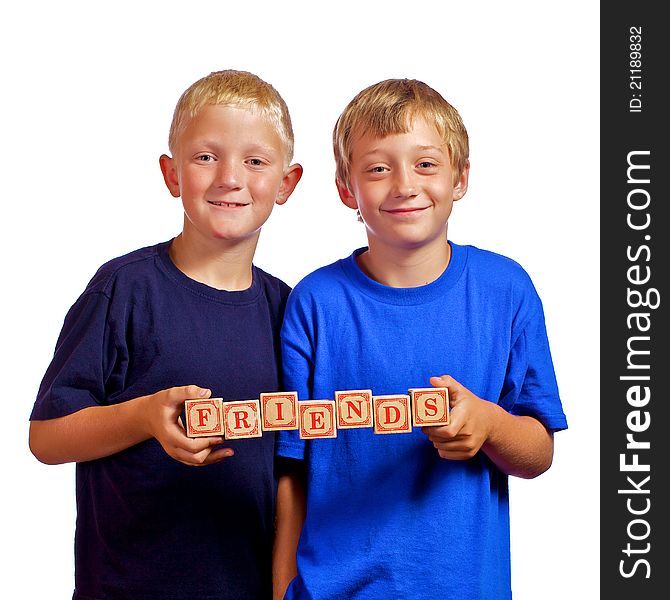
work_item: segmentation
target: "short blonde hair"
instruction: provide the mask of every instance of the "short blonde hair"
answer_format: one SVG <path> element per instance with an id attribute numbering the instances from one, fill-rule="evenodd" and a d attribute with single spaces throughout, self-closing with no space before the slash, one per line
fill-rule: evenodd
<path id="1" fill-rule="evenodd" d="M 175 108 L 169 134 L 169 152 L 174 153 L 180 135 L 187 125 L 189 120 L 198 114 L 203 107 L 209 105 L 226 105 L 240 107 L 250 107 L 266 117 L 276 129 L 285 148 L 287 165 L 293 159 L 294 139 L 291 121 L 287 105 L 275 88 L 257 76 L 249 72 L 234 70 L 224 70 L 211 73 L 192 84 L 181 96 Z"/>
<path id="2" fill-rule="evenodd" d="M 338 119 L 333 132 L 333 144 L 336 163 L 336 174 L 339 181 L 348 187 L 349 182 L 352 148 L 357 136 L 368 134 L 379 137 L 408 132 L 414 118 L 421 117 L 434 124 L 448 149 L 455 180 L 460 176 L 467 164 L 469 152 L 468 135 L 458 112 L 439 93 L 423 82 L 411 79 L 389 79 L 370 86 L 358 93 L 346 107 Z"/>

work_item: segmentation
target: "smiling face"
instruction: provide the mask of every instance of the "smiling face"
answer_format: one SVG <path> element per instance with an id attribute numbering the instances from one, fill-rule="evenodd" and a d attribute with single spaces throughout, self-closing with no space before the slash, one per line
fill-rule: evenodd
<path id="1" fill-rule="evenodd" d="M 224 105 L 206 105 L 192 118 L 179 136 L 172 158 L 163 155 L 160 162 L 166 184 L 174 197 L 181 197 L 185 214 L 183 235 L 203 241 L 222 240 L 234 243 L 256 243 L 262 226 L 268 218 L 275 204 L 284 204 L 299 179 L 299 165 L 286 166 L 285 148 L 276 130 L 264 116 L 248 108 Z"/>
<path id="2" fill-rule="evenodd" d="M 370 250 L 379 253 L 409 252 L 418 249 L 443 248 L 446 242 L 447 224 L 454 202 L 462 197 L 467 190 L 468 166 L 459 174 L 454 173 L 447 148 L 436 127 L 418 116 L 405 133 L 393 134 L 381 138 L 366 134 L 357 137 L 352 145 L 348 186 L 338 180 L 338 191 L 343 202 L 351 208 L 358 209 L 366 228 Z"/>

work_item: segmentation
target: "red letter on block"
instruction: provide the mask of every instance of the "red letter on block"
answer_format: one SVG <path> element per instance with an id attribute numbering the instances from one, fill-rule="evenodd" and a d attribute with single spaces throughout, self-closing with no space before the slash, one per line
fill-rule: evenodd
<path id="1" fill-rule="evenodd" d="M 192 438 L 199 437 L 204 437 L 219 436 L 223 435 L 221 408 L 222 398 L 211 398 L 205 399 L 186 400 L 184 408 L 185 408 L 186 422 L 185 427 L 187 436 Z"/>
<path id="2" fill-rule="evenodd" d="M 418 427 L 429 426 L 440 426 L 449 424 L 449 397 L 447 388 L 417 388 L 409 390 L 410 396 L 412 400 L 412 407 L 413 425 Z"/>
<path id="3" fill-rule="evenodd" d="M 297 408 L 297 392 L 274 392 L 272 393 L 260 393 L 260 400 L 262 416 L 262 427 L 264 431 L 273 430 L 293 430 L 298 429 Z"/>
<path id="4" fill-rule="evenodd" d="M 332 400 L 312 400 L 298 402 L 298 406 L 300 426 L 300 439 L 323 438 L 334 438 L 338 435 L 335 425 L 335 402 Z"/>
<path id="5" fill-rule="evenodd" d="M 262 433 L 260 423 L 260 407 L 259 400 L 251 400 L 224 402 L 222 406 L 223 412 L 223 418 L 225 435 L 226 439 L 248 438 L 261 437 Z"/>
<path id="6" fill-rule="evenodd" d="M 352 428 L 373 427 L 372 410 L 372 394 L 371 390 L 352 390 L 350 391 L 335 391 L 335 399 L 337 410 L 337 428 Z"/>
<path id="7" fill-rule="evenodd" d="M 412 428 L 410 414 L 410 399 L 408 395 L 385 395 L 385 396 L 373 396 L 374 412 L 374 431 L 379 434 L 400 433 L 410 433 Z"/>

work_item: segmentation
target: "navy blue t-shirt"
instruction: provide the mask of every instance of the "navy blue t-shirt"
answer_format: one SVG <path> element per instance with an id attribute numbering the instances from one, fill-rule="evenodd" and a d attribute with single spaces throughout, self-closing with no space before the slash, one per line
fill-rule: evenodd
<path id="1" fill-rule="evenodd" d="M 75 600 L 118 598 L 187 599 L 250 599 L 271 597 L 271 558 L 276 481 L 273 470 L 275 436 L 265 432 L 263 437 L 227 442 L 236 455 L 218 464 L 204 467 L 189 467 L 169 457 L 154 438 L 108 457 L 76 465 L 77 521 L 75 539 Z M 35 420 L 54 419 L 91 406 L 114 404 L 176 386 L 193 384 L 212 389 L 213 396 L 233 400 L 257 398 L 261 392 L 279 390 L 279 329 L 289 287 L 254 266 L 252 287 L 240 292 L 220 291 L 192 280 L 176 268 L 168 255 L 170 241 L 116 258 L 101 267 L 66 316 L 53 359 L 43 379 L 31 417 Z"/>

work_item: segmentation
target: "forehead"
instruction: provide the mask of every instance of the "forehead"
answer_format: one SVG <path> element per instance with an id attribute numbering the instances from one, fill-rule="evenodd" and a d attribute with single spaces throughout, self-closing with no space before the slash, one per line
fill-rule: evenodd
<path id="1" fill-rule="evenodd" d="M 355 160 L 379 153 L 396 153 L 420 151 L 431 151 L 447 153 L 447 145 L 435 124 L 420 115 L 408 121 L 406 131 L 381 136 L 369 131 L 357 132 L 352 136 L 351 153 L 351 159 Z"/>
<path id="2" fill-rule="evenodd" d="M 251 107 L 210 104 L 204 106 L 193 116 L 189 118 L 177 138 L 177 145 L 192 143 L 205 142 L 216 143 L 229 143 L 233 141 L 237 143 L 256 143 L 271 147 L 279 151 L 284 150 L 279 133 L 270 119 L 261 112 Z"/>

